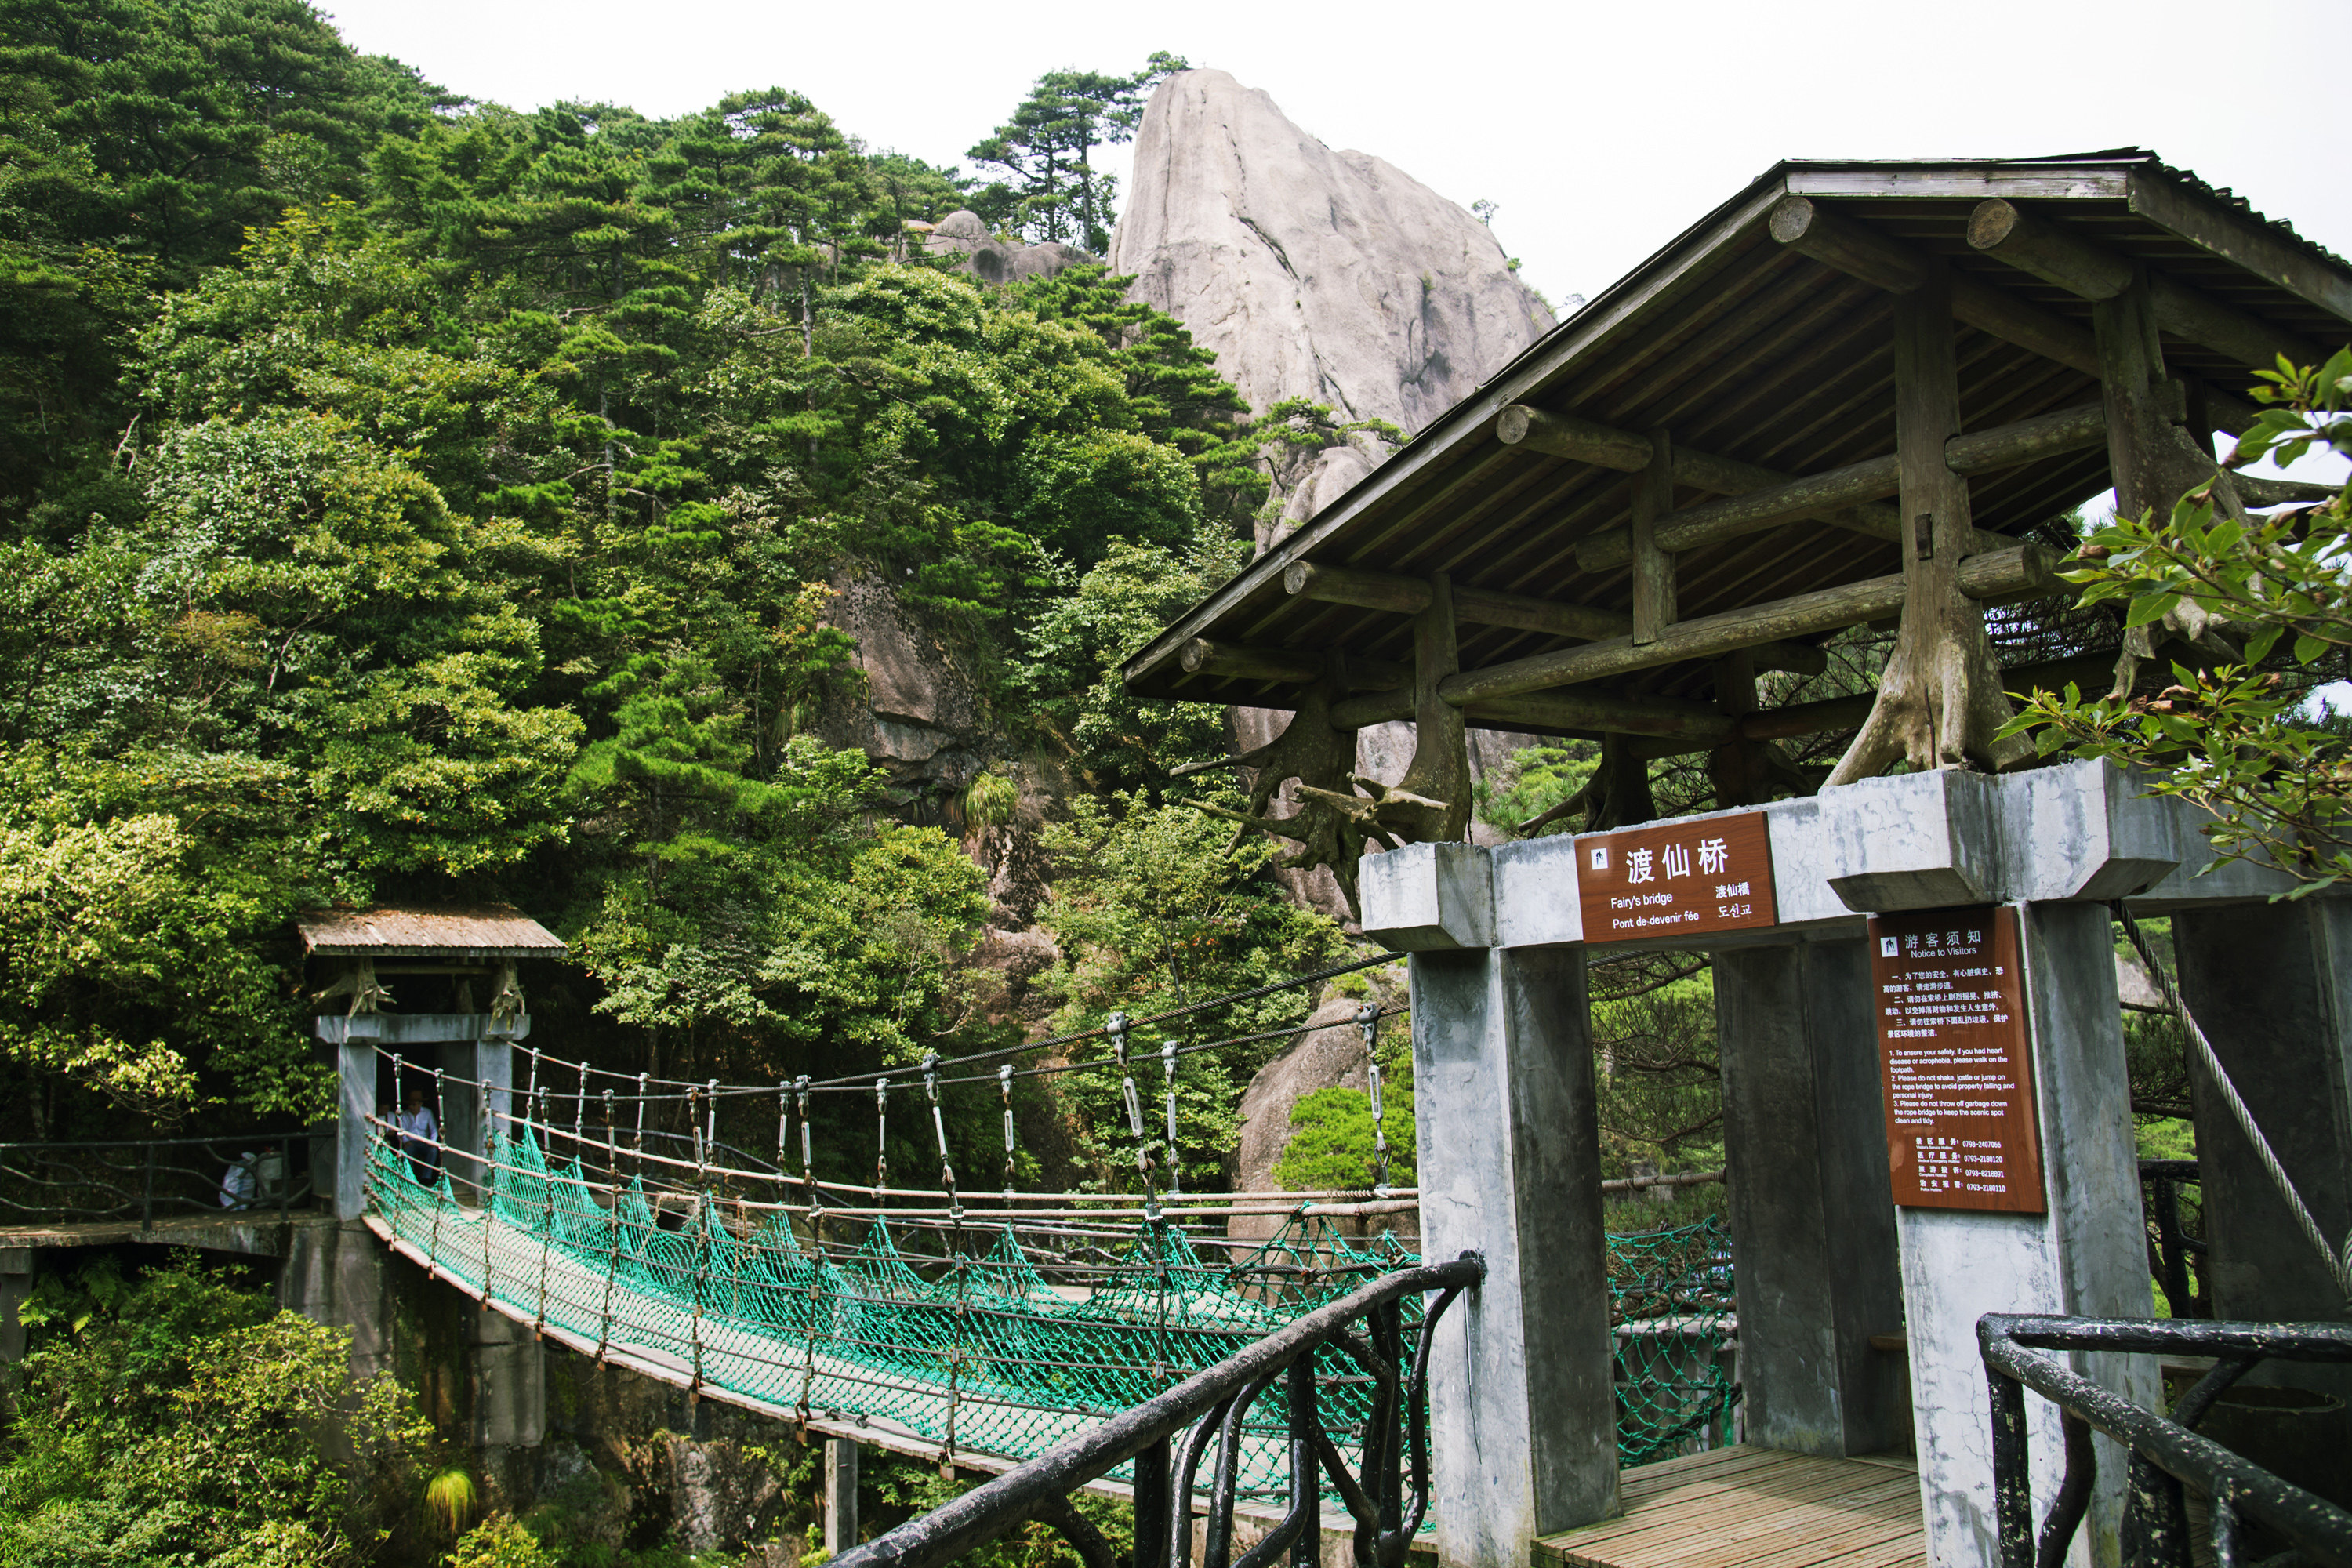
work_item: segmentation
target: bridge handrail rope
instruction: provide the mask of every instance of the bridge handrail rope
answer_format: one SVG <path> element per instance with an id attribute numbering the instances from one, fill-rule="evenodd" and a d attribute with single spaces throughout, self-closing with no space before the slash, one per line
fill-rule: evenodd
<path id="1" fill-rule="evenodd" d="M 1292 1190 L 1250 1193 L 1160 1193 L 1161 1204 L 1201 1205 L 1244 1200 L 1264 1200 L 1295 1207 L 1299 1202 L 1374 1198 L 1373 1188 Z M 823 1191 L 866 1195 L 946 1200 L 950 1207 L 862 1210 L 823 1205 L 832 1214 L 886 1213 L 912 1216 L 922 1215 L 955 1215 L 958 1194 L 953 1189 L 879 1187 L 820 1180 L 814 1184 Z M 657 1154 L 646 1154 L 646 1163 L 694 1171 L 698 1177 L 719 1176 L 792 1185 L 803 1184 L 801 1178 L 780 1176 L 778 1173 L 719 1165 Z M 1108 1204 L 1131 1203 L 1134 1194 L 1014 1194 L 1016 1201 L 1089 1200 Z M 502 1113 L 499 1119 L 552 1138 L 572 1140 L 574 1135 L 558 1124 Z M 810 1205 L 743 1199 L 751 1207 L 805 1213 Z M 1390 1196 L 1418 1197 L 1417 1187 L 1389 1188 Z M 1262 1211 L 1268 1213 L 1288 1212 L 1286 1207 Z M 592 1148 L 593 1140 L 578 1140 Z"/>
<path id="2" fill-rule="evenodd" d="M 2191 1048 L 2210 1081 L 2220 1093 L 2232 1119 L 2308 1244 L 2315 1250 L 2348 1307 L 2352 1309 L 2352 1233 L 2348 1233 L 2340 1249 L 2328 1243 L 2311 1210 L 2288 1175 L 2200 1024 L 2179 994 L 2168 967 L 2161 963 L 2128 907 L 2118 899 L 2113 908 L 2140 961 L 2155 981 L 2167 1010 L 2181 1023 Z"/>
<path id="3" fill-rule="evenodd" d="M 1398 963 L 1398 954 L 1382 952 L 1129 1020 L 1129 1028 L 1156 1025 L 1224 1006 L 1249 1002 L 1287 989 L 1315 984 L 1367 968 Z M 995 1062 L 1045 1049 L 1105 1037 L 1109 1032 L 1104 1025 L 1046 1037 L 1012 1046 L 940 1059 L 938 1067 L 952 1068 Z M 866 1092 L 877 1073 L 863 1072 L 835 1079 L 814 1080 L 801 1086 L 810 1092 Z M 596 1067 L 591 1070 L 599 1075 L 636 1079 L 641 1086 L 665 1085 L 680 1090 L 702 1087 L 692 1080 L 656 1079 L 646 1073 L 632 1074 Z M 918 1079 L 926 1069 L 920 1063 L 879 1068 L 879 1077 Z M 726 1089 L 729 1094 L 765 1094 L 766 1086 L 739 1086 Z M 1271 1035 L 1215 1042 L 1199 1048 L 1211 1048 Z M 982 1081 L 977 1078 L 943 1080 L 943 1082 Z M 536 1058 L 536 1047 L 518 1046 Z M 656 1099 L 678 1098 L 669 1094 Z"/>
<path id="4" fill-rule="evenodd" d="M 1242 1562 L 1271 1563 L 1318 1523 L 1326 1472 L 1358 1523 L 1359 1562 L 1397 1559 L 1418 1529 L 1428 1502 L 1426 1380 L 1429 1348 L 1435 1326 L 1456 1298 L 1485 1278 L 1484 1259 L 1467 1252 L 1451 1263 L 1407 1268 L 1371 1281 L 937 1510 L 840 1555 L 841 1568 L 929 1568 L 952 1563 L 1026 1521 L 1044 1518 L 1060 1528 L 1093 1568 L 1109 1568 L 1109 1550 L 1067 1505 L 1069 1493 L 1135 1462 L 1136 1568 L 1158 1568 L 1189 1560 L 1192 1481 L 1210 1443 L 1218 1447 L 1206 1561 L 1223 1563 L 1229 1554 L 1240 1421 L 1252 1403 L 1278 1378 L 1287 1379 L 1288 1508 L 1282 1521 Z M 1316 1401 L 1315 1355 L 1328 1350 L 1356 1361 L 1381 1388 L 1358 1478 L 1330 1441 Z M 1433 1294 L 1439 1299 L 1423 1309 L 1409 1367 L 1399 1352 L 1381 1364 L 1402 1301 Z M 1349 1331 L 1360 1320 L 1372 1330 L 1369 1344 Z M 1401 1505 L 1408 1484 L 1414 1499 L 1409 1511 Z M 1171 1440 L 1190 1428 L 1181 1452 Z"/>

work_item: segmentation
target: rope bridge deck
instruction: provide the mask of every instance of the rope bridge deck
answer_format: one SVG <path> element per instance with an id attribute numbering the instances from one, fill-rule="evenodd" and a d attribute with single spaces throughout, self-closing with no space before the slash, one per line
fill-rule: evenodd
<path id="1" fill-rule="evenodd" d="M 1093 1289 L 1076 1300 L 1044 1280 L 1010 1226 L 948 1255 L 938 1277 L 926 1279 L 902 1257 L 887 1221 L 872 1221 L 854 1247 L 818 1250 L 779 1212 L 740 1235 L 715 1200 L 695 1205 L 677 1229 L 665 1228 L 640 1185 L 599 1185 L 572 1162 L 548 1166 L 527 1130 L 493 1151 L 494 1191 L 487 1208 L 461 1204 L 446 1182 L 420 1185 L 405 1160 L 384 1145 L 371 1149 L 369 1226 L 393 1247 L 467 1293 L 583 1352 L 710 1397 L 904 1450 L 966 1462 L 1019 1461 L 1158 1393 L 1412 1256 L 1391 1242 L 1362 1247 L 1335 1234 L 1273 1238 L 1234 1268 L 1204 1263 L 1175 1225 L 1139 1225 Z M 1287 1473 L 1277 1415 L 1247 1442 L 1244 1493 L 1276 1496 Z M 1335 1363 L 1321 1381 L 1340 1408 L 1370 1400 L 1363 1378 Z"/>
<path id="2" fill-rule="evenodd" d="M 462 1290 L 581 1352 L 709 1397 L 908 1453 L 992 1469 L 1023 1460 L 1222 1360 L 1366 1279 L 1416 1260 L 1391 1235 L 1363 1242 L 1312 1217 L 1297 1217 L 1234 1264 L 1206 1262 L 1182 1226 L 1164 1220 L 1120 1227 L 1088 1290 L 1047 1283 L 1014 1226 L 901 1222 L 900 1232 L 942 1237 L 926 1277 L 903 1255 L 887 1218 L 857 1220 L 854 1245 L 827 1244 L 824 1218 L 770 1206 L 757 1225 L 711 1194 L 648 1194 L 639 1179 L 599 1181 L 577 1161 L 548 1163 L 527 1123 L 490 1151 L 487 1206 L 462 1203 L 453 1183 L 417 1169 L 386 1142 L 371 1145 L 368 1223 L 388 1244 Z M 1619 1445 L 1629 1465 L 1678 1452 L 1693 1440 L 1721 1442 L 1733 1393 L 1722 1352 L 1730 1321 L 1728 1259 L 1714 1226 L 1612 1238 L 1611 1272 L 1620 1312 Z M 1245 1427 L 1243 1495 L 1279 1496 L 1287 1470 L 1278 1412 Z M 1318 1379 L 1343 1432 L 1371 1398 L 1364 1377 L 1328 1352 Z"/>

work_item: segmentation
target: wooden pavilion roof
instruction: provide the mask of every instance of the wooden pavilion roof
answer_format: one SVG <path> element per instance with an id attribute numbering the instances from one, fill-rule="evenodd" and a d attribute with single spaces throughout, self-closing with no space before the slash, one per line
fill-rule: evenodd
<path id="1" fill-rule="evenodd" d="M 306 912 L 298 918 L 297 926 L 307 953 L 326 957 L 481 959 L 561 956 L 567 949 L 559 938 L 513 907 L 501 904 L 329 910 Z"/>
<path id="2" fill-rule="evenodd" d="M 1965 325 L 1957 342 L 1964 432 L 2098 404 L 2090 302 L 1969 245 L 1969 224 L 1979 203 L 1997 196 L 2199 292 L 2285 339 L 2334 348 L 2352 335 L 2352 268 L 2146 151 L 2127 150 L 2043 160 L 1781 163 L 1549 333 L 1342 497 L 1155 637 L 1124 667 L 1128 686 L 1139 696 L 1292 708 L 1301 687 L 1259 675 L 1185 670 L 1181 655 L 1195 640 L 1412 668 L 1412 616 L 1293 595 L 1283 578 L 1297 563 L 1422 577 L 1444 571 L 1455 585 L 1621 612 L 1631 610 L 1630 567 L 1580 567 L 1575 546 L 1629 520 L 1633 474 L 1502 440 L 1497 416 L 1515 405 L 1634 432 L 1662 427 L 1684 448 L 1805 477 L 1895 452 L 1891 294 L 1774 238 L 1770 215 L 1792 195 L 1914 252 L 1944 259 L 1995 305 L 2016 300 L 2063 340 L 2065 360 Z M 1679 555 L 1679 616 L 1689 619 L 1902 570 L 1895 542 L 1808 518 Z M 2013 537 L 2110 487 L 2104 440 L 1971 478 L 1975 526 Z M 1506 626 L 1462 624 L 1459 667 L 1466 672 L 1578 642 Z M 2166 333 L 2167 366 L 2236 400 L 2256 384 L 2246 361 Z M 1711 696 L 1710 665 L 1696 660 L 1641 670 L 1584 691 L 1702 700 Z M 1708 500 L 1712 491 L 1679 486 L 1677 509 Z"/>

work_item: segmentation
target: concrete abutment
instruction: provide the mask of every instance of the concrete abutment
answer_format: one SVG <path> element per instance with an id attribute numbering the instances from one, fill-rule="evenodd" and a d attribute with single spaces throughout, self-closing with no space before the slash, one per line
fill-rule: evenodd
<path id="1" fill-rule="evenodd" d="M 1716 963 L 1748 1440 L 1766 1447 L 1836 1457 L 1914 1441 L 1930 1563 L 1949 1568 L 1995 1563 L 1989 1400 L 1975 1325 L 1989 1311 L 2152 1316 L 2126 1066 L 2113 962 L 2111 900 L 2182 916 L 2184 966 L 2203 911 L 2252 910 L 2292 884 L 2266 867 L 2221 865 L 2178 803 L 2146 798 L 2129 778 L 2099 763 L 2072 763 L 2000 778 L 1949 772 L 1897 775 L 1765 807 L 1777 910 L 1769 926 L 1602 943 L 1587 940 L 1575 838 L 1564 836 L 1494 847 L 1431 843 L 1367 858 L 1360 867 L 1366 933 L 1412 955 L 1423 1206 L 1431 1257 L 1475 1247 L 1489 1258 L 1488 1281 L 1451 1317 L 1431 1372 L 1441 1562 L 1463 1566 L 1525 1563 L 1537 1536 L 1605 1517 L 1615 1505 L 1611 1412 L 1583 1397 L 1592 1313 L 1606 1308 L 1598 1205 L 1584 964 L 1642 948 L 1710 952 Z M 1895 1205 L 1868 917 L 2000 906 L 2017 921 L 2042 1178 L 2039 1213 Z M 2101 1481 L 2069 1560 L 2079 1568 L 2109 1568 L 2120 1561 L 2121 1456 L 2102 1439 Z M 2312 1165 L 2344 1170 L 2343 1094 L 2273 1111 Z M 2035 1516 L 2047 1512 L 2063 1467 L 2056 1411 L 2029 1396 Z M 2145 1407 L 2158 1396 L 2147 1358 L 2078 1356 L 2075 1369 Z M 2317 976 L 2343 973 L 2306 957 L 2305 1010 L 2337 1016 Z M 2280 1086 L 2310 1072 L 2308 1042 L 2276 1044 Z M 2262 974 L 2278 963 L 2275 940 L 2216 963 Z M 2341 906 L 2321 900 L 2305 916 L 2333 937 Z M 2259 1078 L 2258 1044 L 2236 1046 Z"/>

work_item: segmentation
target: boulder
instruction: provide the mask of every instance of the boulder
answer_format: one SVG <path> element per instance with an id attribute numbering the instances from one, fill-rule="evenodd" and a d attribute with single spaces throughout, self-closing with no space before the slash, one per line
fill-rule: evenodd
<path id="1" fill-rule="evenodd" d="M 1005 284 L 1040 277 L 1051 277 L 1071 267 L 1097 262 L 1102 259 L 1076 247 L 1051 241 L 1032 245 L 1003 239 L 991 233 L 983 220 L 966 209 L 950 215 L 929 228 L 921 240 L 925 250 L 930 254 L 959 257 L 958 268 L 991 284 Z"/>
<path id="2" fill-rule="evenodd" d="M 1331 406 L 1342 419 L 1386 418 L 1411 435 L 1428 425 L 1555 324 L 1550 309 L 1517 278 L 1495 237 L 1476 217 L 1383 160 L 1357 151 L 1334 151 L 1287 119 L 1265 91 L 1244 87 L 1224 71 L 1195 69 L 1170 76 L 1152 96 L 1138 132 L 1129 199 L 1108 257 L 1112 273 L 1136 275 L 1131 295 L 1177 317 L 1256 410 L 1300 395 Z M 1335 447 L 1291 476 L 1284 521 L 1291 526 L 1328 504 L 1377 463 L 1376 448 Z"/>
<path id="3" fill-rule="evenodd" d="M 1354 1021 L 1360 1002 L 1349 996 L 1329 996 L 1306 1020 L 1312 1029 L 1255 1075 L 1243 1098 L 1239 1110 L 1243 1121 L 1234 1152 L 1234 1191 L 1267 1192 L 1277 1190 L 1273 1173 L 1291 1133 L 1291 1110 L 1307 1094 L 1330 1087 L 1369 1089 L 1368 1065 L 1360 1028 Z M 1228 1217 L 1229 1237 L 1259 1237 L 1273 1235 L 1283 1223 L 1278 1215 L 1234 1215 Z"/>

